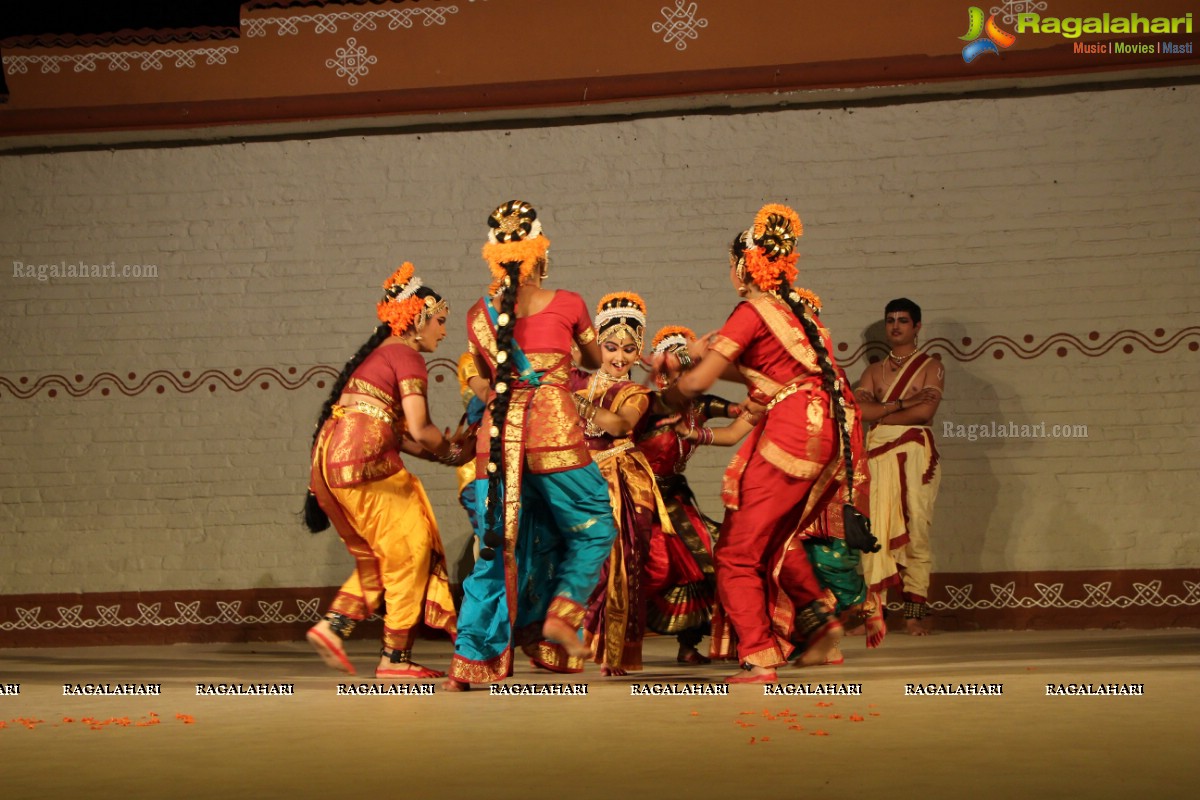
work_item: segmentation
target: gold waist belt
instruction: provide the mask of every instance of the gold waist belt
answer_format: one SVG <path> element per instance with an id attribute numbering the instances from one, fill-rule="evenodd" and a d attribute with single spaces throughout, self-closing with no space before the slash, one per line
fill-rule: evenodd
<path id="1" fill-rule="evenodd" d="M 614 456 L 631 449 L 636 445 L 631 439 L 625 442 L 609 449 L 594 453 L 592 457 L 595 462 L 602 462 Z"/>
<path id="2" fill-rule="evenodd" d="M 352 411 L 364 414 L 385 423 L 390 426 L 394 425 L 394 418 L 388 411 L 364 401 L 360 401 L 350 406 L 345 406 L 335 405 L 332 410 L 332 415 L 335 419 L 343 417 L 346 411 Z"/>

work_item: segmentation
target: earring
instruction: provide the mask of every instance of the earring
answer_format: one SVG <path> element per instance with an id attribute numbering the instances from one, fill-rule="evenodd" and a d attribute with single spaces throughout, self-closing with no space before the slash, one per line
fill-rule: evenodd
<path id="1" fill-rule="evenodd" d="M 544 258 L 541 260 L 540 277 L 545 280 L 548 276 L 548 258 Z"/>
<path id="2" fill-rule="evenodd" d="M 736 291 L 738 295 L 744 297 L 748 295 L 749 290 L 747 286 L 743 285 L 738 287 Z"/>

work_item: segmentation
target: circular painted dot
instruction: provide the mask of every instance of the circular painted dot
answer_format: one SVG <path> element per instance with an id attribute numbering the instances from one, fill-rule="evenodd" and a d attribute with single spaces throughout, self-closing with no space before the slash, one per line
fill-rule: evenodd
<path id="1" fill-rule="evenodd" d="M 1165 330 L 1161 328 L 1157 328 L 1153 334 L 1157 337 L 1161 337 L 1165 335 Z"/>
<path id="2" fill-rule="evenodd" d="M 1055 351 L 1059 357 L 1065 357 L 1067 354 L 1067 349 L 1064 347 L 1060 347 Z"/>
<path id="3" fill-rule="evenodd" d="M 131 372 L 129 373 L 128 374 L 128 379 L 133 381 L 136 377 L 136 373 Z"/>
<path id="4" fill-rule="evenodd" d="M 28 382 L 28 378 L 26 377 L 21 377 L 19 381 L 22 384 L 27 384 Z"/>
<path id="5" fill-rule="evenodd" d="M 155 388 L 156 393 L 161 394 L 165 392 L 165 387 L 161 385 L 160 385 Z"/>
<path id="6" fill-rule="evenodd" d="M 845 342 L 840 342 L 837 346 L 838 352 L 845 352 L 848 348 L 848 344 Z"/>
<path id="7" fill-rule="evenodd" d="M 76 382 L 82 382 L 83 378 L 84 377 L 80 374 L 75 374 L 74 378 Z"/>
<path id="8" fill-rule="evenodd" d="M 243 373 L 241 369 L 236 369 L 232 372 L 234 376 L 239 376 Z"/>
<path id="9" fill-rule="evenodd" d="M 316 384 L 317 388 L 325 388 L 326 383 L 322 380 L 319 380 Z"/>
<path id="10" fill-rule="evenodd" d="M 1200 343 L 1194 341 L 1189 343 L 1189 349 L 1194 352 L 1200 349 Z"/>
<path id="11" fill-rule="evenodd" d="M 1034 338 L 1032 334 L 1027 334 L 1023 337 L 1025 342 L 1026 343 L 1028 344 L 1034 342 Z"/>
<path id="12" fill-rule="evenodd" d="M 288 369 L 288 373 L 291 374 L 295 374 L 297 370 L 296 369 L 295 367 L 292 367 Z"/>
<path id="13" fill-rule="evenodd" d="M 993 351 L 993 357 L 998 360 L 1001 360 L 1004 356 L 1003 350 L 997 349 Z"/>
<path id="14" fill-rule="evenodd" d="M 208 389 L 211 392 L 215 392 L 216 388 L 217 387 L 213 384 L 209 384 Z"/>
<path id="15" fill-rule="evenodd" d="M 263 390 L 267 390 L 269 386 L 270 385 L 266 382 L 262 382 L 261 384 L 260 382 L 260 388 Z"/>
<path id="16" fill-rule="evenodd" d="M 969 337 L 963 337 L 961 341 L 963 346 L 967 346 L 971 345 L 972 341 L 973 340 Z"/>
<path id="17" fill-rule="evenodd" d="M 881 357 L 877 355 L 872 355 L 867 358 L 870 364 L 878 363 L 881 359 Z"/>
<path id="18" fill-rule="evenodd" d="M 181 376 L 185 379 L 189 379 L 191 375 L 191 371 L 184 371 Z"/>
<path id="19" fill-rule="evenodd" d="M 1121 349 L 1127 354 L 1131 354 L 1134 348 L 1131 344 L 1127 344 Z"/>
<path id="20" fill-rule="evenodd" d="M 57 396 L 57 391 L 53 389 L 52 389 L 48 391 L 48 396 L 52 398 Z"/>
<path id="21" fill-rule="evenodd" d="M 1088 334 L 1089 339 L 1094 341 L 1099 338 L 1099 334 L 1097 331 L 1093 331 Z"/>
<path id="22" fill-rule="evenodd" d="M 110 391 L 108 388 L 103 388 L 101 391 L 101 395 L 105 396 L 109 395 Z"/>
<path id="23" fill-rule="evenodd" d="M 440 383 L 444 381 L 445 376 L 440 374 L 434 377 L 435 382 L 436 382 Z"/>

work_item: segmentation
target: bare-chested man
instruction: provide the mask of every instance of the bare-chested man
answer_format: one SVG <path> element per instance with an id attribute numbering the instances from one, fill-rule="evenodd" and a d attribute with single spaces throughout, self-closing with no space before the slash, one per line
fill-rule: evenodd
<path id="1" fill-rule="evenodd" d="M 928 612 L 927 602 L 931 567 L 930 527 L 941 474 L 931 426 L 944 390 L 944 370 L 940 361 L 917 350 L 921 319 L 920 306 L 905 297 L 890 301 L 885 308 L 885 336 L 890 349 L 888 357 L 867 367 L 856 391 L 864 422 L 873 423 L 866 440 L 871 476 L 870 506 L 873 530 L 883 547 L 879 553 L 862 554 L 863 573 L 870 591 L 878 593 L 881 605 L 888 586 L 902 585 L 906 629 L 911 635 L 926 636 L 929 630 L 922 621 Z"/>

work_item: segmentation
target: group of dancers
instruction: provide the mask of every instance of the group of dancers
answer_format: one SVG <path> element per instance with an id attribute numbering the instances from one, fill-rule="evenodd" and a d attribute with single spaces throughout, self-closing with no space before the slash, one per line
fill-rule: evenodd
<path id="1" fill-rule="evenodd" d="M 607 677 L 642 668 L 642 640 L 648 631 L 677 637 L 681 665 L 735 658 L 740 667 L 727 683 L 773 682 L 780 666 L 840 663 L 844 623 L 865 626 L 868 646 L 878 646 L 885 632 L 882 601 L 863 579 L 858 556 L 876 543 L 855 521 L 868 511 L 869 489 L 859 402 L 834 358 L 816 295 L 795 286 L 801 220 L 787 205 L 765 205 L 729 247 L 729 278 L 738 303 L 720 331 L 699 337 L 683 325 L 663 328 L 651 339 L 651 386 L 632 380 L 631 368 L 644 362 L 647 307 L 633 292 L 605 295 L 593 316 L 578 293 L 547 288 L 549 241 L 532 205 L 512 200 L 493 211 L 482 253 L 493 278 L 484 296 L 466 314 L 469 349 L 458 368 L 471 423 L 447 435 L 430 419 L 425 359 L 444 337 L 450 309 L 405 263 L 385 283 L 376 332 L 346 364 L 322 410 L 313 440 L 311 481 L 305 508 L 308 527 L 317 532 L 332 524 L 355 559 L 355 570 L 307 638 L 331 668 L 356 672 L 342 645 L 355 625 L 385 604 L 383 649 L 374 675 L 382 679 L 445 679 L 443 690 L 458 691 L 511 676 L 517 647 L 536 668 L 575 674 L 591 659 Z M 456 612 L 436 520 L 419 480 L 406 469 L 401 454 L 456 466 L 477 537 L 478 555 Z M 701 513 L 683 472 L 696 447 L 739 445 L 723 480 L 724 520 L 719 526 Z M 448 674 L 412 661 L 412 644 L 421 624 L 447 632 L 456 642 Z M 720 378 L 746 386 L 747 396 L 732 402 L 707 393 Z M 712 634 L 708 656 L 697 648 L 706 632 Z"/>

